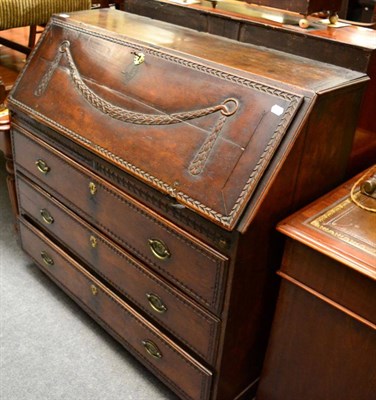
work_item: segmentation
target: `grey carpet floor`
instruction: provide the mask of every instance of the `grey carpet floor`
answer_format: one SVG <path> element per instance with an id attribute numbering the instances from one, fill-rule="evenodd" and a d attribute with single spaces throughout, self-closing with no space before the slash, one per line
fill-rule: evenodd
<path id="1" fill-rule="evenodd" d="M 15 232 L 5 180 L 5 164 L 3 155 L 0 151 L 0 400 L 119 400 L 157 400 L 161 399 L 176 400 L 176 397 L 87 315 L 39 270 L 21 250 Z"/>

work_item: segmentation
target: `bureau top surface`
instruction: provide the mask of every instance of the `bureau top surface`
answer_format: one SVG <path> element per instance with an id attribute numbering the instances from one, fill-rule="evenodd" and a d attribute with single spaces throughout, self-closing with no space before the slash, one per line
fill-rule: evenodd
<path id="1" fill-rule="evenodd" d="M 310 205 L 280 223 L 277 229 L 281 232 L 297 241 L 302 243 L 375 280 L 376 279 L 376 197 L 363 194 L 360 190 L 360 185 L 376 173 L 376 165 Z"/>
<path id="2" fill-rule="evenodd" d="M 142 17 L 113 10 L 98 10 L 57 16 L 49 24 L 8 99 L 11 108 L 18 109 L 92 151 L 156 189 L 173 197 L 180 203 L 229 231 L 235 228 L 271 161 L 277 157 L 281 165 L 286 154 L 287 144 L 296 140 L 302 125 L 307 118 L 318 94 L 364 83 L 367 78 L 360 73 L 266 49 L 239 43 Z M 279 152 L 282 142 L 285 150 Z"/>
<path id="3" fill-rule="evenodd" d="M 334 65 L 317 62 L 282 52 L 238 42 L 228 39 L 182 27 L 156 20 L 110 9 L 71 13 L 69 17 L 69 23 L 90 27 L 95 27 L 116 35 L 120 35 L 155 48 L 172 50 L 179 53 L 197 57 L 216 63 L 277 81 L 279 86 L 282 83 L 315 92 L 330 89 L 347 82 L 352 79 L 357 79 L 361 74 Z M 65 17 L 60 17 L 62 21 Z"/>

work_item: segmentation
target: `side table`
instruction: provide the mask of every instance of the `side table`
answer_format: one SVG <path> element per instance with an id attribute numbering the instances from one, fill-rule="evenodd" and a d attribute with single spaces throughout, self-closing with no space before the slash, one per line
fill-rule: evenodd
<path id="1" fill-rule="evenodd" d="M 281 269 L 278 274 L 283 278 L 270 340 L 256 400 L 330 400 L 334 399 L 349 400 L 371 400 L 376 392 L 376 295 L 376 168 L 367 171 L 360 179 L 356 178 L 287 219 L 278 226 L 278 230 L 288 237 Z"/>

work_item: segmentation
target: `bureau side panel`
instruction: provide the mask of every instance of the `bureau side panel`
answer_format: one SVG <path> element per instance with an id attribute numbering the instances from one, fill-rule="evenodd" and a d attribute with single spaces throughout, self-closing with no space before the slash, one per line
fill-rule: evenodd
<path id="1" fill-rule="evenodd" d="M 278 288 L 278 279 L 274 276 L 281 263 L 284 240 L 275 230 L 277 223 L 302 206 L 343 181 L 356 123 L 356 111 L 359 106 L 362 92 L 358 88 L 352 89 L 345 87 L 337 93 L 327 93 L 319 96 L 286 159 L 282 161 L 282 165 L 273 165 L 267 172 L 270 184 L 260 185 L 261 199 L 258 204 L 251 202 L 249 206 L 250 211 L 239 228 L 243 233 L 240 237 L 237 256 L 233 271 L 231 292 L 226 311 L 232 317 L 226 320 L 222 340 L 223 353 L 217 365 L 216 390 L 217 398 L 223 400 L 233 399 L 259 377 L 270 329 Z"/>

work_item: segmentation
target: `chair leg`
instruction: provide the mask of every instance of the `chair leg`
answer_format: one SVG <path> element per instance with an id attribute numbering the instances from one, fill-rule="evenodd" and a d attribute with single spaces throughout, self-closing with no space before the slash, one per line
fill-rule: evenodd
<path id="1" fill-rule="evenodd" d="M 29 37 L 28 46 L 29 48 L 33 48 L 35 45 L 36 40 L 37 26 L 35 25 L 31 25 L 29 28 Z"/>
<path id="2" fill-rule="evenodd" d="M 5 108 L 4 103 L 4 102 L 6 98 L 6 91 L 5 86 L 2 81 L 1 76 L 0 77 L 0 111 L 4 109 Z"/>
<path id="3" fill-rule="evenodd" d="M 13 213 L 16 218 L 19 215 L 17 199 L 15 184 L 15 175 L 13 161 L 10 132 L 9 118 L 8 114 L 4 108 L 0 114 L 0 150 L 4 153 L 6 164 L 7 177 L 6 179 L 10 201 Z"/>

